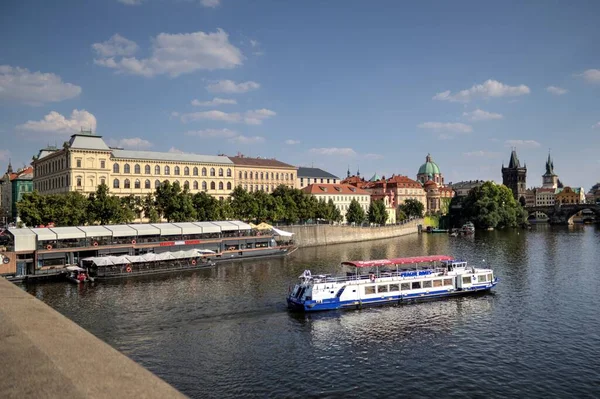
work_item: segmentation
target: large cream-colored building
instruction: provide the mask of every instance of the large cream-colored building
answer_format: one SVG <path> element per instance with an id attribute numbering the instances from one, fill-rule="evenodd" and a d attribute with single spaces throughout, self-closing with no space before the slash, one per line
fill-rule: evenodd
<path id="1" fill-rule="evenodd" d="M 106 184 L 112 194 L 142 196 L 152 192 L 164 181 L 177 182 L 183 187 L 188 187 L 191 193 L 203 191 L 218 198 L 226 198 L 231 192 L 234 186 L 235 165 L 228 157 L 204 155 L 114 149 L 107 146 L 102 137 L 88 132 L 83 132 L 72 136 L 62 149 L 52 148 L 42 149 L 34 163 L 34 189 L 43 194 L 63 193 L 71 191 L 76 191 L 87 194 L 94 192 L 100 184 Z"/>
<path id="2" fill-rule="evenodd" d="M 371 196 L 369 192 L 360 188 L 346 184 L 312 184 L 302 188 L 305 193 L 314 196 L 318 199 L 327 202 L 331 199 L 346 221 L 346 214 L 352 200 L 356 199 L 366 213 L 370 207 Z"/>
<path id="3" fill-rule="evenodd" d="M 235 166 L 234 186 L 240 186 L 250 192 L 259 191 L 263 191 L 268 193 L 272 192 L 280 185 L 284 185 L 290 188 L 294 188 L 296 184 L 297 167 L 282 162 L 275 159 L 259 158 L 255 158 L 240 155 L 229 158 Z"/>

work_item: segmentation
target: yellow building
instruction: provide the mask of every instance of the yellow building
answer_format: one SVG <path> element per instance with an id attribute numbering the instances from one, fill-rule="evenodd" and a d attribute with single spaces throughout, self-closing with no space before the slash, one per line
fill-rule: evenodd
<path id="1" fill-rule="evenodd" d="M 327 202 L 331 199 L 336 207 L 340 210 L 341 215 L 344 217 L 344 221 L 346 221 L 345 216 L 353 199 L 356 199 L 365 212 L 367 213 L 370 205 L 371 197 L 370 192 L 348 184 L 311 184 L 301 189 L 304 193 L 314 196 L 319 200 Z"/>
<path id="2" fill-rule="evenodd" d="M 228 157 L 219 156 L 143 151 L 134 151 L 109 148 L 101 137 L 87 132 L 83 132 L 72 136 L 62 149 L 52 148 L 42 149 L 34 163 L 34 189 L 43 194 L 65 193 L 71 191 L 76 191 L 87 194 L 95 192 L 99 184 L 106 184 L 112 194 L 142 196 L 153 192 L 160 183 L 166 181 L 173 183 L 178 182 L 183 187 L 188 187 L 191 193 L 203 191 L 218 198 L 225 198 L 232 192 L 234 184 L 235 165 Z"/>
<path id="3" fill-rule="evenodd" d="M 583 188 L 572 188 L 567 186 L 562 189 L 558 189 L 555 198 L 555 203 L 564 204 L 576 204 L 585 203 L 585 196 Z"/>
<path id="4" fill-rule="evenodd" d="M 297 171 L 297 167 L 282 162 L 274 159 L 258 158 L 247 157 L 242 155 L 229 157 L 235 166 L 235 171 L 234 186 L 240 186 L 249 192 L 260 191 L 271 192 L 280 185 L 284 185 L 290 188 L 294 188 L 296 184 Z"/>

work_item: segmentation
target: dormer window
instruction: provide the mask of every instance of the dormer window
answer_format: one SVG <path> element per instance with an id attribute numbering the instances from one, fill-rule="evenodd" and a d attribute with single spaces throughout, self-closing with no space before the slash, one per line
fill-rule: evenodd
<path id="1" fill-rule="evenodd" d="M 339 187 L 336 186 L 334 187 L 336 191 L 340 192 L 343 190 Z"/>
<path id="2" fill-rule="evenodd" d="M 327 192 L 327 187 L 321 186 L 318 187 L 324 192 Z"/>

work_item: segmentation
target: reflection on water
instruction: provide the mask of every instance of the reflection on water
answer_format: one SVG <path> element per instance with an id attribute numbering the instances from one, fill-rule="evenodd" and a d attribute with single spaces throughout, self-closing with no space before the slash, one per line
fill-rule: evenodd
<path id="1" fill-rule="evenodd" d="M 287 258 L 224 264 L 212 269 L 97 283 L 91 285 L 45 284 L 26 286 L 27 290 L 192 397 L 363 397 L 367 396 L 452 397 L 600 397 L 596 371 L 600 366 L 600 318 L 596 317 L 599 289 L 600 229 L 593 226 L 552 227 L 540 225 L 531 230 L 479 232 L 473 237 L 449 237 L 445 235 L 416 235 L 387 240 L 301 249 Z M 286 311 L 285 298 L 289 285 L 307 268 L 316 273 L 338 273 L 340 261 L 417 255 L 450 254 L 467 260 L 472 264 L 492 267 L 501 281 L 494 293 L 400 306 L 304 315 Z"/>

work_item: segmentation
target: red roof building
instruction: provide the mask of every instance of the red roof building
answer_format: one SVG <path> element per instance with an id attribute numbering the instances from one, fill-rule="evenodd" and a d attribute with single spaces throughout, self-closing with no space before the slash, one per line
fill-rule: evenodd
<path id="1" fill-rule="evenodd" d="M 352 200 L 356 200 L 361 206 L 366 213 L 370 205 L 371 197 L 369 192 L 360 188 L 347 184 L 312 184 L 300 189 L 307 194 L 314 196 L 320 200 L 327 201 L 332 200 L 333 202 L 340 211 L 345 220 L 346 213 Z"/>

